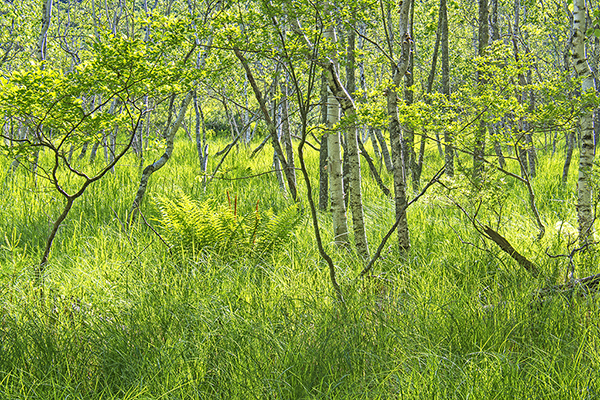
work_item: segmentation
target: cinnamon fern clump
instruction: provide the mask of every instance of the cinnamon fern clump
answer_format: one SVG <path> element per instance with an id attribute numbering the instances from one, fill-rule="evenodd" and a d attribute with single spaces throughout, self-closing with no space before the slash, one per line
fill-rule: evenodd
<path id="1" fill-rule="evenodd" d="M 301 220 L 301 215 L 296 204 L 287 207 L 277 215 L 271 210 L 260 211 L 257 203 L 254 211 L 246 215 L 239 215 L 237 208 L 237 198 L 226 206 L 208 200 L 202 201 L 192 199 L 184 193 L 180 193 L 174 198 L 163 196 L 156 201 L 160 214 L 159 220 L 165 240 L 173 249 L 178 250 L 185 254 L 195 256 L 207 251 L 215 253 L 224 258 L 249 257 L 247 256 L 261 257 L 272 252 L 280 245 L 289 240 L 291 234 Z"/>

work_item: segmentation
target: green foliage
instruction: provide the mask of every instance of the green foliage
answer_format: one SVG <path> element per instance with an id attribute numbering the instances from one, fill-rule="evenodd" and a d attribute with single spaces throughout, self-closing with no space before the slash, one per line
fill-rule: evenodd
<path id="1" fill-rule="evenodd" d="M 593 13 L 592 26 L 586 32 L 586 36 L 593 36 L 597 38 L 600 38 L 600 10 L 595 10 Z"/>
<path id="2" fill-rule="evenodd" d="M 286 208 L 276 215 L 270 210 L 260 212 L 258 202 L 254 212 L 244 216 L 238 214 L 237 197 L 226 206 L 219 205 L 212 201 L 202 201 L 192 200 L 188 195 L 181 193 L 174 200 L 163 195 L 156 200 L 161 216 L 159 220 L 167 242 L 175 249 L 189 255 L 196 256 L 206 251 L 211 251 L 226 259 L 234 259 L 240 257 L 262 257 L 274 251 L 281 245 L 289 241 L 293 230 L 300 224 L 301 216 L 296 205 L 292 205 Z"/>

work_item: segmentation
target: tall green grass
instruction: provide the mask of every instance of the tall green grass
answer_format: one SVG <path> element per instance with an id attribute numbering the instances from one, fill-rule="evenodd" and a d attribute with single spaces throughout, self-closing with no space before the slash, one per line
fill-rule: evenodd
<path id="1" fill-rule="evenodd" d="M 545 253 L 566 253 L 568 238 L 555 228 L 560 221 L 576 226 L 574 176 L 564 188 L 559 182 L 563 158 L 539 153 L 539 174 L 534 183 L 540 211 L 547 227 L 546 237 L 538 242 L 524 187 L 506 177 L 501 184 L 505 197 L 498 230 L 542 269 L 536 280 L 492 244 L 484 241 L 463 214 L 449 203 L 445 189 L 434 189 L 409 209 L 412 249 L 406 256 L 399 255 L 392 237 L 371 278 L 356 279 L 363 265 L 354 254 L 333 248 L 330 215 L 319 214 L 326 247 L 334 259 L 347 306 L 341 307 L 330 286 L 326 266 L 320 259 L 307 215 L 285 246 L 261 258 L 224 258 L 209 252 L 192 258 L 176 254 L 140 219 L 130 227 L 125 223 L 139 179 L 138 161 L 132 156 L 78 200 L 57 238 L 44 281 L 44 299 L 33 286 L 33 269 L 53 219 L 57 217 L 62 199 L 22 169 L 6 177 L 9 160 L 1 160 L 0 231 L 0 398 L 21 399 L 266 399 L 335 398 L 368 399 L 495 399 L 500 398 L 591 399 L 599 396 L 600 338 L 598 320 L 600 309 L 594 296 L 554 296 L 541 303 L 532 302 L 535 289 L 563 281 L 568 261 L 564 258 L 550 259 Z M 237 196 L 240 214 L 270 208 L 277 213 L 292 203 L 281 194 L 274 175 L 227 181 L 268 170 L 273 154 L 267 149 L 249 161 L 250 148 L 235 148 L 212 183 L 205 189 L 192 143 L 180 139 L 170 162 L 152 178 L 142 210 L 147 221 L 161 234 L 157 199 L 181 191 L 193 198 L 227 205 L 227 197 Z M 372 252 L 393 221 L 393 202 L 383 197 L 363 166 L 368 237 Z M 576 258 L 578 277 L 597 272 L 595 252 Z M 482 205 L 479 218 L 497 222 L 496 209 Z M 308 160 L 316 187 L 318 155 L 313 152 Z M 470 211 L 476 206 L 465 193 L 452 192 Z M 423 179 L 440 167 L 440 160 L 430 158 Z M 301 197 L 307 196 L 301 183 Z"/>

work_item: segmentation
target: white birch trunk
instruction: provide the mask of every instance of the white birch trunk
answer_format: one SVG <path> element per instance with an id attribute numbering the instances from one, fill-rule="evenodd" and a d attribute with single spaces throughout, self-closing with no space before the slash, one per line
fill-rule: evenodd
<path id="1" fill-rule="evenodd" d="M 46 61 L 47 39 L 47 33 L 50 25 L 52 13 L 53 0 L 45 0 L 43 4 L 41 33 L 38 39 L 37 55 L 38 61 Z"/>
<path id="2" fill-rule="evenodd" d="M 479 127 L 475 133 L 473 155 L 473 180 L 478 187 L 481 182 L 484 167 L 485 151 L 485 145 L 487 130 L 487 123 L 482 117 L 479 122 Z M 489 44 L 488 7 L 488 0 L 479 0 L 479 20 L 478 43 L 478 55 L 482 58 L 485 54 L 486 48 Z M 488 80 L 485 72 L 480 71 L 478 74 L 478 84 L 482 87 L 486 85 Z"/>
<path id="3" fill-rule="evenodd" d="M 403 79 L 409 66 L 411 46 L 412 39 L 409 34 L 408 23 L 409 15 L 410 1 L 405 1 L 402 6 L 399 12 L 400 23 L 399 24 L 399 30 L 402 38 L 400 60 L 392 64 L 392 85 L 388 88 L 386 97 L 387 101 L 388 120 L 392 154 L 392 160 L 394 168 L 393 172 L 395 197 L 395 210 L 396 220 L 399 221 L 397 229 L 399 247 L 401 252 L 407 251 L 410 247 L 409 231 L 406 213 L 407 204 L 406 197 L 406 189 L 403 168 L 404 164 L 402 150 L 402 131 L 399 123 L 397 102 L 398 100 L 398 92 Z"/>
<path id="4" fill-rule="evenodd" d="M 349 178 L 350 184 L 349 205 L 352 212 L 354 239 L 357 252 L 363 259 L 369 259 L 368 242 L 366 236 L 366 231 L 364 219 L 364 212 L 362 200 L 361 175 L 360 160 L 358 145 L 358 133 L 356 121 L 351 121 L 347 134 L 347 159 L 349 166 Z M 347 85 L 348 92 L 352 96 L 356 89 L 355 78 L 355 35 L 352 29 L 348 34 L 347 61 L 346 71 Z"/>
<path id="5" fill-rule="evenodd" d="M 579 241 L 581 245 L 589 243 L 593 238 L 593 230 L 594 216 L 592 210 L 592 194 L 591 179 L 594 157 L 593 111 L 589 110 L 580 116 L 581 141 L 581 147 L 577 188 L 578 198 L 577 208 L 579 229 Z M 582 79 L 581 88 L 582 93 L 595 89 L 595 84 L 591 70 L 586 58 L 584 36 L 586 21 L 586 7 L 585 0 L 574 0 L 573 5 L 573 62 L 578 76 Z"/>
<path id="6" fill-rule="evenodd" d="M 330 83 L 329 86 L 327 101 L 327 126 L 331 131 L 328 136 L 328 166 L 331 202 L 333 219 L 334 241 L 337 246 L 348 246 L 349 242 L 345 203 L 344 201 L 342 163 L 341 152 L 341 139 L 339 131 L 332 131 L 338 123 L 340 118 L 340 105 L 332 89 Z M 334 28 L 331 26 L 324 31 L 324 37 L 334 43 L 337 41 Z M 334 64 L 332 65 L 333 73 L 337 74 Z M 328 84 L 330 79 L 328 75 Z"/>

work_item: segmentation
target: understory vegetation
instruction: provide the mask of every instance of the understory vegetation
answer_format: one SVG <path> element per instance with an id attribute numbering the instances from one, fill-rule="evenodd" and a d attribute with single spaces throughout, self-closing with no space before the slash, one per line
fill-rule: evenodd
<path id="1" fill-rule="evenodd" d="M 334 246 L 329 213 L 319 214 L 326 249 L 334 260 L 344 300 L 337 299 L 314 239 L 304 185 L 300 185 L 299 206 L 283 196 L 273 174 L 241 179 L 271 169 L 272 153 L 265 150 L 248 160 L 255 145 L 235 147 L 210 185 L 199 172 L 195 144 L 183 137 L 177 140 L 172 160 L 153 178 L 139 216 L 130 225 L 128 212 L 139 181 L 138 160 L 130 153 L 103 179 L 90 186 L 60 228 L 43 278 L 43 297 L 33 281 L 33 271 L 63 199 L 28 172 L 26 165 L 8 174 L 10 160 L 0 158 L 0 275 L 0 398 L 18 399 L 274 399 L 317 398 L 487 399 L 498 398 L 591 399 L 599 396 L 600 340 L 600 310 L 596 296 L 578 291 L 535 297 L 538 289 L 565 282 L 570 258 L 549 256 L 569 253 L 576 245 L 576 177 L 573 172 L 564 186 L 559 179 L 564 160 L 562 149 L 538 148 L 539 174 L 533 182 L 539 212 L 546 224 L 546 234 L 540 241 L 524 184 L 489 170 L 487 190 L 471 194 L 458 179 L 443 179 L 408 209 L 412 246 L 407 255 L 399 255 L 397 244 L 389 242 L 370 276 L 357 278 L 365 263 L 356 254 Z M 384 197 L 363 164 L 364 207 L 368 241 L 374 249 L 393 222 L 393 200 Z M 195 244 L 179 241 L 185 223 L 174 224 L 164 217 L 186 205 L 221 219 L 231 234 L 200 233 Z M 453 201 L 495 228 L 541 270 L 536 279 L 492 243 L 485 240 Z M 580 277 L 598 273 L 596 251 L 574 253 L 575 276 Z M 443 164 L 432 147 L 425 162 L 424 180 Z M 318 152 L 306 152 L 310 170 L 317 170 Z M 183 222 L 194 213 L 184 212 L 179 216 Z M 214 141 L 210 146 L 223 147 L 226 143 Z M 506 168 L 518 174 L 516 163 Z M 209 172 L 218 160 L 210 159 Z"/>

